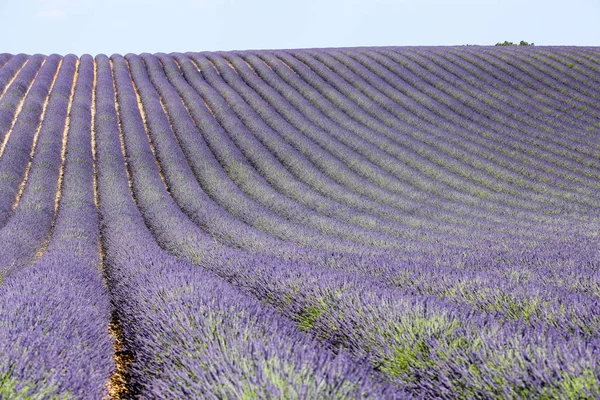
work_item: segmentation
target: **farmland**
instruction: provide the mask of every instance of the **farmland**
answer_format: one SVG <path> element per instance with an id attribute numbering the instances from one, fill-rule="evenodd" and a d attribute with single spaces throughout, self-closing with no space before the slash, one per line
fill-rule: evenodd
<path id="1" fill-rule="evenodd" d="M 147 398 L 256 399 L 443 398 L 600 398 L 600 47 L 460 47 L 391 47 L 77 56 L 0 54 L 0 398 L 56 399 Z"/>

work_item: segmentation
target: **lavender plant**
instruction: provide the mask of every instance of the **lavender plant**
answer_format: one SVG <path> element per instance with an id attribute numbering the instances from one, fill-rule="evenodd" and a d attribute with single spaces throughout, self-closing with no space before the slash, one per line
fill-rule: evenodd
<path id="1" fill-rule="evenodd" d="M 213 399 L 446 398 L 600 398 L 600 274 L 600 116 L 600 51 L 597 47 L 394 47 L 175 53 L 82 56 L 0 55 L 0 398 L 204 398 Z"/>
<path id="2" fill-rule="evenodd" d="M 61 100 L 71 103 L 68 119 L 66 148 L 57 214 L 46 248 L 38 261 L 30 265 L 10 269 L 0 287 L 0 377 L 0 393 L 3 398 L 60 398 L 99 399 L 109 394 L 108 382 L 116 367 L 113 357 L 113 341 L 108 330 L 111 317 L 111 309 L 103 275 L 100 248 L 99 223 L 94 198 L 94 171 L 91 148 L 91 109 L 94 68 L 92 56 L 83 56 L 79 62 L 73 95 Z M 61 79 L 54 87 L 62 93 L 70 93 L 76 59 L 73 55 L 62 59 L 67 79 Z M 40 154 L 46 154 L 60 163 L 60 152 L 40 148 Z M 61 112 L 50 104 L 49 108 L 54 118 L 67 118 L 66 109 Z M 50 183 L 58 183 L 50 179 L 49 171 L 45 171 L 44 178 Z M 61 139 L 57 132 L 53 137 Z"/>
<path id="3" fill-rule="evenodd" d="M 119 120 L 128 137 L 124 149 L 131 151 L 137 138 L 142 139 L 141 115 L 134 113 L 133 88 L 120 80 L 128 77 L 123 58 L 114 58 L 114 78 L 125 92 L 116 95 L 122 102 L 117 111 L 114 104 L 113 76 L 108 58 L 98 55 L 97 120 L 103 122 L 97 125 L 98 184 L 103 237 L 105 241 L 108 274 L 122 329 L 125 346 L 132 356 L 128 371 L 130 395 L 143 397 L 270 398 L 292 397 L 307 398 L 331 398 L 395 396 L 398 390 L 380 381 L 367 364 L 354 361 L 344 354 L 335 355 L 298 330 L 292 323 L 206 271 L 170 256 L 161 249 L 148 229 L 134 199 L 143 204 L 145 195 L 134 189 L 134 198 L 129 189 L 129 178 L 119 139 Z M 130 157 L 131 163 L 131 176 L 134 185 L 144 178 Z M 210 240 L 204 245 L 207 252 L 214 248 L 214 243 Z M 138 124 L 138 136 L 128 129 Z M 123 239 L 137 237 L 134 245 Z M 143 212 L 152 211 L 152 204 L 148 203 Z"/>

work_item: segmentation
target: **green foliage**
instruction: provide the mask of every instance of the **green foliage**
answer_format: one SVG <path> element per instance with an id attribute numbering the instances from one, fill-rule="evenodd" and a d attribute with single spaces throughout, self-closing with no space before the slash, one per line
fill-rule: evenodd
<path id="1" fill-rule="evenodd" d="M 494 45 L 496 46 L 534 46 L 534 44 L 533 42 L 529 43 L 525 41 L 521 40 L 518 44 L 513 42 L 505 41 L 502 43 L 499 42 Z"/>
<path id="2" fill-rule="evenodd" d="M 316 322 L 327 310 L 327 306 L 323 301 L 321 304 L 308 306 L 303 313 L 299 315 L 297 325 L 302 330 L 308 330 L 313 328 Z"/>
<path id="3" fill-rule="evenodd" d="M 40 390 L 40 388 L 33 389 L 33 385 L 24 384 L 19 382 L 14 376 L 13 378 L 10 370 L 0 375 L 0 399 L 39 400 L 43 399 L 58 400 L 66 400 L 72 397 L 69 393 L 59 394 L 56 393 L 56 388 L 51 385 Z"/>

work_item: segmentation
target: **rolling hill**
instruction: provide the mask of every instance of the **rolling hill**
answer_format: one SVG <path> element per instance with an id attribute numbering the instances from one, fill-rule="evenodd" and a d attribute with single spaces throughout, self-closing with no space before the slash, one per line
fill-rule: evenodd
<path id="1" fill-rule="evenodd" d="M 0 54 L 0 398 L 190 398 L 238 399 L 325 398 L 598 398 L 600 392 L 600 47 L 505 47 L 463 46 L 459 47 L 388 47 L 80 56 Z"/>

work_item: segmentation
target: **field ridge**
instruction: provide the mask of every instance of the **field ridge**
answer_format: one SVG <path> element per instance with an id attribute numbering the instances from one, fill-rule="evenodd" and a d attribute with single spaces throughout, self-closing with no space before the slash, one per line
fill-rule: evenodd
<path id="1" fill-rule="evenodd" d="M 551 46 L 452 46 L 448 47 L 372 47 L 106 55 L 0 55 L 0 398 L 273 398 L 600 398 L 600 118 L 600 47 Z"/>

